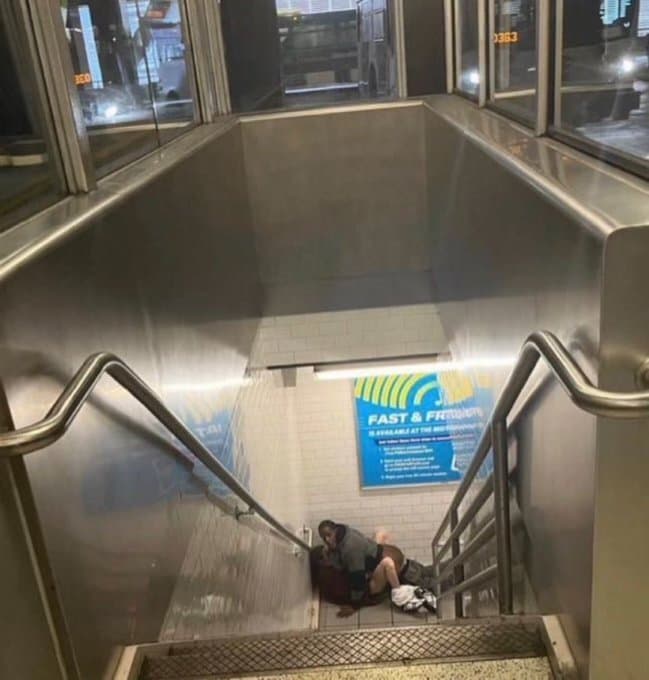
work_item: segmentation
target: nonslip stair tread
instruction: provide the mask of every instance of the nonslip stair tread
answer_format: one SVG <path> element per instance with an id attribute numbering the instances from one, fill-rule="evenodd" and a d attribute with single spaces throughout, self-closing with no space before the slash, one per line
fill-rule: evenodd
<path id="1" fill-rule="evenodd" d="M 379 668 L 347 669 L 308 671 L 297 671 L 283 675 L 261 676 L 248 676 L 248 680 L 295 680 L 297 676 L 302 680 L 475 680 L 479 679 L 498 680 L 548 680 L 553 677 L 549 662 L 546 658 L 532 658 L 428 664 L 401 666 L 386 666 Z"/>
<path id="2" fill-rule="evenodd" d="M 520 657 L 541 657 L 545 655 L 545 649 L 536 625 L 519 622 L 498 622 L 455 625 L 445 625 L 345 631 L 293 635 L 235 638 L 173 646 L 168 656 L 146 658 L 141 675 L 142 680 L 162 680 L 182 678 L 229 677 L 243 673 L 252 674 L 332 667 L 403 663 L 428 660 L 505 659 Z"/>

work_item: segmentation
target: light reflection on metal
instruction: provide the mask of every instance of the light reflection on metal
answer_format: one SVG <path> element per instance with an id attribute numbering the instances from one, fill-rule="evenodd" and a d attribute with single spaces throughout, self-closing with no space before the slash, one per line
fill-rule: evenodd
<path id="1" fill-rule="evenodd" d="M 221 481 L 243 500 L 255 512 L 285 538 L 307 551 L 310 547 L 296 536 L 266 510 L 213 455 L 193 433 L 126 364 L 117 357 L 108 353 L 99 353 L 88 358 L 49 410 L 45 418 L 34 424 L 0 435 L 0 457 L 12 457 L 22 455 L 45 448 L 60 439 L 73 422 L 80 410 L 87 402 L 95 387 L 103 375 L 107 373 L 142 404 L 160 423 L 180 441 Z"/>
<path id="2" fill-rule="evenodd" d="M 401 374 L 435 373 L 455 371 L 467 371 L 485 368 L 512 367 L 516 361 L 516 357 L 502 356 L 504 357 L 489 357 L 474 359 L 470 361 L 457 361 L 423 357 L 398 360 L 391 359 L 384 362 L 365 362 L 323 365 L 314 367 L 314 375 L 319 380 L 341 380 L 365 377 L 386 376 Z"/>
<path id="3" fill-rule="evenodd" d="M 458 594 L 474 586 L 473 578 L 486 580 L 498 574 L 500 614 L 511 614 L 513 610 L 511 538 L 507 428 L 507 420 L 514 406 L 527 384 L 541 357 L 552 371 L 557 380 L 574 404 L 592 414 L 611 418 L 630 419 L 646 418 L 649 414 L 649 390 L 634 392 L 612 392 L 595 387 L 565 347 L 552 333 L 542 331 L 531 334 L 524 343 L 519 358 L 500 395 L 471 462 L 432 543 L 436 570 L 442 570 L 441 560 L 471 521 L 475 519 L 493 490 L 495 505 L 495 521 L 498 564 L 463 582 L 455 582 L 450 592 Z M 492 448 L 494 452 L 494 472 L 458 522 L 453 521 Z M 454 550 L 453 559 L 459 565 L 463 565 L 468 556 Z M 444 542 L 442 538 L 449 528 L 451 532 Z M 445 590 L 442 586 L 441 598 L 445 596 Z M 462 616 L 461 608 L 455 615 Z"/>

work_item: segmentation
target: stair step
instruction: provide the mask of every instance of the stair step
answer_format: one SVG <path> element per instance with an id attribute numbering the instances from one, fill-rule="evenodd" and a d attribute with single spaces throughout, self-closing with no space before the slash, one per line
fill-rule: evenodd
<path id="1" fill-rule="evenodd" d="M 173 645 L 168 656 L 145 658 L 140 676 L 142 680 L 177 680 L 181 678 L 227 678 L 243 674 L 258 674 L 297 671 L 306 671 L 336 667 L 369 666 L 423 662 L 471 661 L 546 656 L 538 624 L 520 621 L 499 621 L 486 623 L 455 624 L 317 633 L 237 638 Z"/>
<path id="2" fill-rule="evenodd" d="M 553 677 L 549 661 L 543 658 L 518 659 L 493 661 L 461 662 L 391 666 L 383 666 L 379 668 L 348 669 L 309 671 L 300 670 L 280 675 L 258 676 L 245 676 L 250 680 L 333 680 L 475 680 L 484 678 L 491 680 L 548 680 Z M 228 680 L 234 680 L 233 676 Z"/>

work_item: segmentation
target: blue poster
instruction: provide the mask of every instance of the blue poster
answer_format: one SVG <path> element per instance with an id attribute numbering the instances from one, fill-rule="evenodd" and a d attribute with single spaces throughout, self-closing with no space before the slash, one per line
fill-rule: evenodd
<path id="1" fill-rule="evenodd" d="M 218 409 L 208 401 L 200 398 L 186 398 L 183 403 L 176 408 L 176 412 L 184 423 L 221 464 L 246 488 L 249 483 L 250 471 L 243 444 L 238 440 L 233 428 L 233 415 L 230 409 Z M 226 497 L 232 494 L 228 487 L 215 476 L 206 466 L 193 456 L 189 450 L 185 449 L 187 455 L 194 463 L 194 475 L 202 479 L 217 496 Z"/>
<path id="2" fill-rule="evenodd" d="M 196 482 L 197 477 L 216 495 L 223 498 L 233 495 L 228 487 L 222 482 L 182 444 L 161 425 L 156 423 L 151 426 L 158 438 L 143 438 L 140 429 L 124 429 L 116 439 L 106 438 L 109 451 L 114 448 L 114 455 L 108 455 L 101 464 L 88 470 L 82 481 L 82 497 L 87 513 L 98 514 L 130 510 L 166 501 L 180 492 L 187 495 L 201 495 L 205 492 Z M 225 468 L 245 487 L 249 487 L 250 469 L 243 443 L 234 432 L 232 410 L 218 408 L 207 399 L 186 397 L 183 402 L 175 406 L 175 411 L 192 432 Z M 194 467 L 190 469 L 178 459 L 175 448 L 181 449 Z"/>
<path id="3" fill-rule="evenodd" d="M 460 481 L 473 456 L 482 433 L 488 421 L 493 402 L 493 394 L 488 378 L 470 375 L 457 370 L 435 374 L 398 375 L 363 378 L 355 381 L 355 398 L 358 424 L 361 483 L 362 488 L 449 483 Z"/>

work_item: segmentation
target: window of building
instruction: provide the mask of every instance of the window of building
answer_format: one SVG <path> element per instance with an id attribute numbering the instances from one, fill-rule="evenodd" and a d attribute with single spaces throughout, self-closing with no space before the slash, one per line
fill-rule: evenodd
<path id="1" fill-rule="evenodd" d="M 477 0 L 456 0 L 455 4 L 456 50 L 456 86 L 458 90 L 474 98 L 478 98 L 481 85 L 481 70 L 479 50 L 480 43 L 479 34 L 479 13 L 481 3 Z"/>
<path id="2" fill-rule="evenodd" d="M 63 194 L 63 189 L 52 160 L 52 150 L 45 141 L 47 136 L 35 74 L 30 69 L 31 58 L 29 52 L 28 41 L 23 31 L 24 27 L 16 14 L 14 3 L 3 3 L 0 7 L 0 113 L 0 231 L 51 203 Z"/>
<path id="3" fill-rule="evenodd" d="M 232 103 L 234 111 L 245 112 L 266 109 L 296 108 L 362 100 L 376 97 L 387 98 L 396 95 L 396 53 L 392 38 L 393 9 L 391 0 L 260 0 L 253 3 L 244 3 L 239 0 L 223 0 L 220 4 Z"/>
<path id="4" fill-rule="evenodd" d="M 490 9 L 492 18 L 491 33 L 492 87 L 492 101 L 501 109 L 523 119 L 527 122 L 534 123 L 536 114 L 537 77 L 537 0 L 492 0 Z"/>
<path id="5" fill-rule="evenodd" d="M 149 152 L 182 132 L 195 121 L 195 106 L 193 94 L 193 75 L 184 25 L 182 0 L 69 0 L 63 3 L 62 12 L 73 61 L 76 82 L 97 174 L 101 176 Z"/>
<path id="6" fill-rule="evenodd" d="M 649 0 L 566 0 L 563 4 L 562 20 L 558 30 L 561 60 L 560 66 L 561 80 L 557 85 L 555 120 L 557 127 L 579 137 L 603 150 L 631 159 L 649 161 Z"/>

